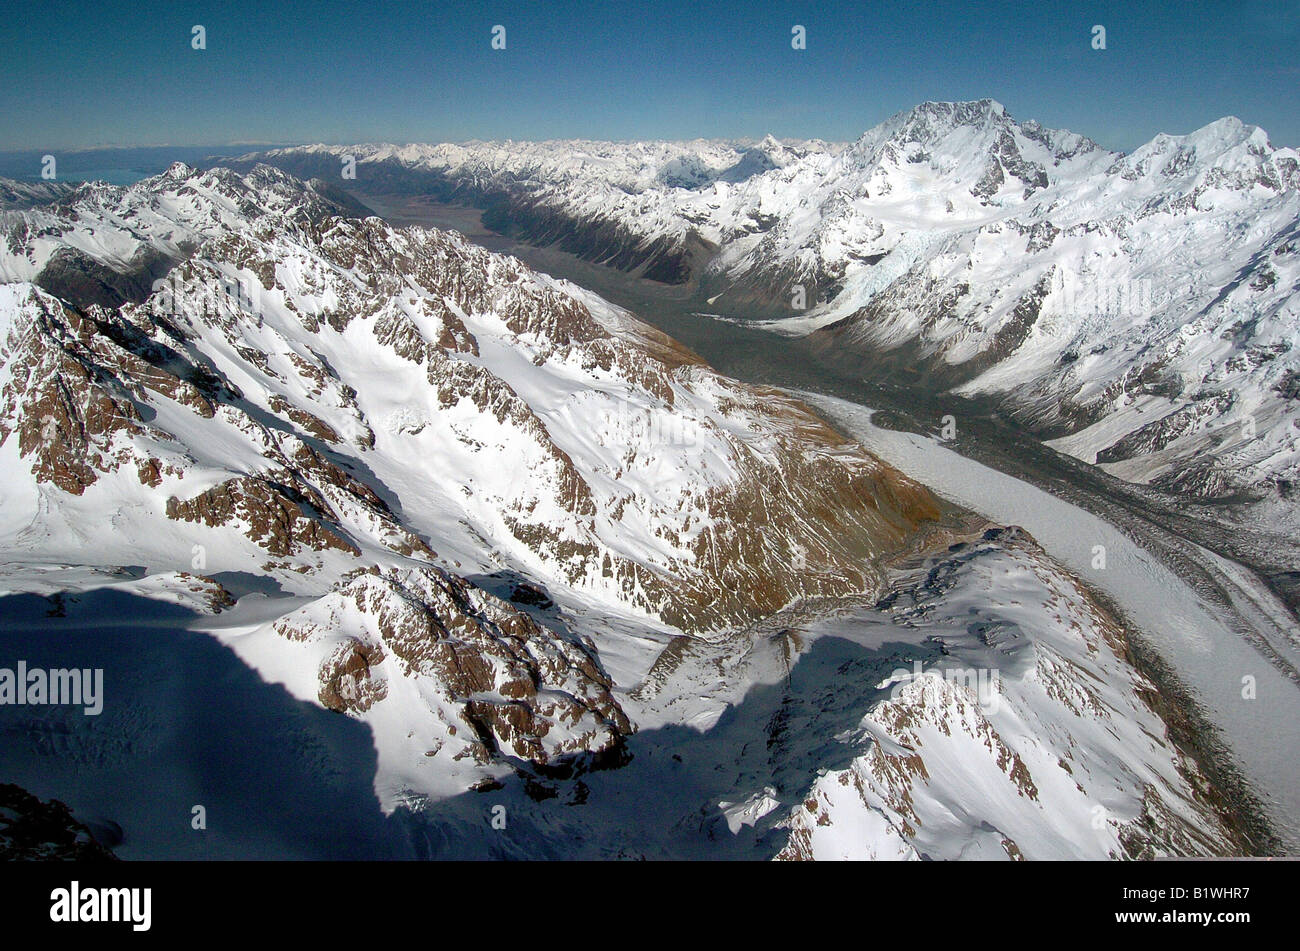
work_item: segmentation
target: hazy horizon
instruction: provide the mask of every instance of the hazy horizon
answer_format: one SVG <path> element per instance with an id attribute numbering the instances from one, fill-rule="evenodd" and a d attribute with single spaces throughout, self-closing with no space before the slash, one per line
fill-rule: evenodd
<path id="1" fill-rule="evenodd" d="M 1027 9 L 1014 3 L 966 4 L 949 1 L 878 11 L 839 1 L 810 9 L 804 4 L 662 3 L 648 19 L 642 5 L 575 3 L 561 9 L 478 3 L 413 11 L 408 5 L 320 3 L 305 17 L 289 18 L 263 5 L 236 0 L 217 8 L 196 4 L 140 4 L 127 10 L 61 4 L 0 37 L 0 72 L 6 123 L 0 130 L 0 151 L 67 152 L 74 149 L 333 143 L 586 139 L 615 141 L 759 138 L 764 135 L 849 141 L 893 114 L 924 101 L 999 100 L 1013 116 L 1085 134 L 1109 149 L 1129 151 L 1161 132 L 1184 134 L 1229 114 L 1266 130 L 1276 145 L 1300 145 L 1300 118 L 1293 106 L 1300 79 L 1293 52 L 1300 37 L 1300 10 L 1253 2 L 1190 10 L 1185 3 L 1158 2 Z M 1105 28 L 1105 49 L 1094 49 L 1097 26 Z M 803 27 L 803 49 L 792 41 L 795 27 Z M 505 48 L 492 48 L 497 26 Z"/>
<path id="2" fill-rule="evenodd" d="M 114 184 L 127 184 L 163 170 L 175 160 L 190 164 L 213 158 L 231 157 L 251 152 L 313 146 L 466 144 L 476 142 L 507 140 L 468 139 L 302 141 L 298 142 L 272 141 L 204 144 L 95 145 L 76 148 L 47 150 L 35 149 L 0 150 L 0 177 L 32 181 L 40 179 L 40 158 L 48 152 L 61 159 L 60 179 L 93 180 L 95 170 L 112 173 L 137 172 L 133 175 L 111 174 L 104 178 Z M 1022 116 L 1002 102 L 1010 116 L 1019 122 L 1034 120 L 1050 128 L 1063 129 L 1086 136 L 1111 151 L 1130 152 L 1134 149 L 1120 149 L 1098 139 L 1087 130 L 1058 125 L 1036 116 Z M 728 142 L 757 142 L 772 132 L 734 136 L 696 136 L 693 140 Z M 777 136 L 778 141 L 790 142 L 817 139 L 830 143 L 844 144 L 854 139 L 833 139 L 822 136 Z M 1264 129 L 1274 147 L 1296 147 L 1289 143 L 1279 142 L 1268 128 L 1241 116 L 1234 116 L 1242 123 Z M 1193 129 L 1161 129 L 1152 134 L 1185 135 L 1228 116 L 1219 116 Z M 581 137 L 588 141 L 620 142 L 641 141 L 693 141 L 689 139 L 642 139 Z M 123 165 L 103 165 L 101 160 L 120 155 Z M 565 141 L 561 139 L 513 139 L 508 140 L 519 142 Z M 162 153 L 150 158 L 137 153 Z M 92 168 L 88 159 L 101 168 Z M 864 134 L 875 125 L 862 129 Z"/>

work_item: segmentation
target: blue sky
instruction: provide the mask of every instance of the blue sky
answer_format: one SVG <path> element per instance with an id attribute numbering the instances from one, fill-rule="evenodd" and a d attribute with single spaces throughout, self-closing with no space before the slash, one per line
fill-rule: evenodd
<path id="1" fill-rule="evenodd" d="M 1102 3 L 877 2 L 754 3 L 660 0 L 642 3 L 535 0 L 483 3 L 436 0 L 316 2 L 12 2 L 0 38 L 0 150 L 54 150 L 103 145 L 222 145 L 234 142 L 456 141 L 472 138 L 658 138 L 791 136 L 851 140 L 886 116 L 928 99 L 998 98 L 1014 116 L 1082 132 L 1113 148 L 1131 149 L 1158 132 L 1184 133 L 1229 113 L 1267 129 L 1275 145 L 1300 145 L 1300 3 L 1220 0 Z M 807 27 L 807 50 L 790 48 L 793 24 Z M 1107 50 L 1090 48 L 1093 24 L 1106 26 Z M 192 25 L 206 27 L 207 50 L 191 49 Z M 506 26 L 506 50 L 491 50 L 491 29 Z"/>

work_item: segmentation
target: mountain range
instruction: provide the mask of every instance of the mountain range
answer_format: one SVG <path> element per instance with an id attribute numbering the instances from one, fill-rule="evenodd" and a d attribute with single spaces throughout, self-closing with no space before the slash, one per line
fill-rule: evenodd
<path id="1" fill-rule="evenodd" d="M 232 162 L 268 162 L 295 172 L 337 178 L 343 156 L 355 158 L 357 192 L 413 191 L 480 206 L 484 223 L 528 243 L 556 246 L 592 261 L 693 289 L 702 311 L 761 322 L 777 333 L 808 335 L 830 364 L 993 401 L 1001 411 L 1059 449 L 1124 479 L 1205 501 L 1254 500 L 1255 521 L 1293 527 L 1298 451 L 1296 354 L 1300 154 L 1272 146 L 1263 130 L 1228 117 L 1184 136 L 1161 135 L 1127 155 L 1111 151 L 1080 135 L 1014 119 L 996 100 L 924 104 L 888 119 L 853 143 L 787 142 L 600 143 L 577 141 L 390 146 L 314 146 L 274 150 Z"/>
<path id="2" fill-rule="evenodd" d="M 368 189 L 480 205 L 485 225 L 659 282 L 685 285 L 710 315 L 753 321 L 775 335 L 810 335 L 828 360 L 989 399 L 1054 445 L 1129 479 L 1212 500 L 1238 492 L 1289 518 L 1296 431 L 1294 379 L 1296 156 L 1233 120 L 1120 157 L 1079 136 L 1012 120 L 997 102 L 921 105 L 853 142 L 521 143 L 279 150 L 204 170 L 180 164 L 131 186 L 29 187 L 0 182 L 0 338 L 0 585 L 17 618 L 35 596 L 55 623 L 110 636 L 105 597 L 176 611 L 298 701 L 363 724 L 374 741 L 374 794 L 385 814 L 410 814 L 437 855 L 727 857 L 1066 858 L 1230 853 L 1260 849 L 1183 739 L 1188 725 L 1136 660 L 1122 619 L 1019 529 L 986 524 L 880 460 L 787 392 L 731 379 L 627 309 L 443 229 L 391 226 L 364 207 Z M 45 741 L 8 741 L 20 786 L 121 821 L 128 855 L 182 854 L 184 847 L 114 795 L 96 769 L 158 739 L 140 724 L 167 719 L 144 687 L 122 712 L 59 725 L 84 767 L 59 790 Z M 1142 314 L 1094 309 L 1091 292 L 1127 284 Z M 528 836 L 485 838 L 483 810 L 495 802 Z M 6 737 L 43 737 L 48 726 L 24 719 Z"/>

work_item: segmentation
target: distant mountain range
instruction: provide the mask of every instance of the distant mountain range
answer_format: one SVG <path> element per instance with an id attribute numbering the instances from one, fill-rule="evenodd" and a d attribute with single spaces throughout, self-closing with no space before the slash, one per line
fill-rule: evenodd
<path id="1" fill-rule="evenodd" d="M 1300 234 L 1300 154 L 1273 147 L 1262 130 L 1227 117 L 1186 136 L 1160 135 L 1128 156 L 1106 150 L 1083 136 L 1015 120 L 994 100 L 925 104 L 893 117 L 846 146 L 818 142 L 559 142 L 289 148 L 233 159 L 236 168 L 256 161 L 337 182 L 344 157 L 356 159 L 356 180 L 340 183 L 358 192 L 420 192 L 480 206 L 485 223 L 529 243 L 557 245 L 584 258 L 696 290 L 701 309 L 743 318 L 764 318 L 774 332 L 811 335 L 828 361 L 869 374 L 894 375 L 932 388 L 988 397 L 1051 444 L 1124 479 L 1207 500 L 1255 500 L 1258 521 L 1299 526 L 1294 502 L 1300 455 Z"/>

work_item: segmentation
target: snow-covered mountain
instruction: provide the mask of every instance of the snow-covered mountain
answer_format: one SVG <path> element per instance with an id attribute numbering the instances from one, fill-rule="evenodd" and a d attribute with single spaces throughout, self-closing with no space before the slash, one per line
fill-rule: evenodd
<path id="1" fill-rule="evenodd" d="M 826 358 L 870 374 L 906 370 L 939 387 L 990 397 L 1061 449 L 1126 479 L 1209 498 L 1233 497 L 1242 491 L 1289 502 L 1300 464 L 1296 337 L 1299 278 L 1300 154 L 1270 144 L 1263 130 L 1228 117 L 1185 136 L 1160 135 L 1128 156 L 1106 150 L 1083 136 L 1013 119 L 998 102 L 926 103 L 885 121 L 848 146 L 767 141 L 747 149 L 710 143 L 563 143 L 285 149 L 259 158 L 336 176 L 340 153 L 358 157 L 358 189 L 394 182 L 482 205 L 487 225 L 663 281 L 697 284 L 701 308 L 740 317 L 771 317 L 773 331 L 812 334 Z M 699 169 L 682 180 L 668 169 Z"/>
<path id="2" fill-rule="evenodd" d="M 96 303 L 112 307 L 127 301 L 141 302 L 151 294 L 153 282 L 205 241 L 223 230 L 257 220 L 268 230 L 279 224 L 317 220 L 332 214 L 351 214 L 363 210 L 344 194 L 323 182 L 300 183 L 269 168 L 257 169 L 246 176 L 217 172 L 199 179 L 188 174 L 188 167 L 178 165 L 151 181 L 155 187 L 130 189 L 94 181 L 60 189 L 57 199 L 26 210 L 0 211 L 0 230 L 5 239 L 0 255 L 0 282 L 31 282 L 76 305 Z M 19 190 L 36 186 L 10 182 Z"/>
<path id="3" fill-rule="evenodd" d="M 6 555 L 15 560 L 101 566 L 136 564 L 220 573 L 255 566 L 285 589 L 380 613 L 349 635 L 289 637 L 337 648 L 369 624 L 383 651 L 402 652 L 383 636 L 392 605 L 427 603 L 436 590 L 447 599 L 432 631 L 462 615 L 493 632 L 519 625 L 521 638 L 550 637 L 514 612 L 497 618 L 460 579 L 430 566 L 488 574 L 510 569 L 648 620 L 703 634 L 749 620 L 804 597 L 880 591 L 883 561 L 940 510 L 928 493 L 851 445 L 795 401 L 722 379 L 690 354 L 602 302 L 441 232 L 395 231 L 379 221 L 330 216 L 316 191 L 268 167 L 246 177 L 178 167 L 129 189 L 89 186 L 55 211 L 25 212 L 11 221 L 5 273 L 48 281 L 50 263 L 72 248 L 102 269 L 134 275 L 143 255 L 177 263 L 144 301 L 112 307 L 58 298 L 25 280 L 0 286 L 5 343 L 0 385 Z M 363 657 L 365 651 L 318 658 L 321 691 Z M 379 580 L 352 576 L 369 562 L 397 568 Z M 499 676 L 536 686 L 547 681 L 535 671 Z M 311 611 L 283 625 L 330 626 Z M 486 632 L 481 657 L 505 650 Z M 579 654 L 544 666 L 592 664 Z"/>
<path id="4" fill-rule="evenodd" d="M 709 816 L 744 830 L 782 816 L 788 854 L 984 854 L 994 827 L 1006 855 L 1129 854 L 1231 850 L 1231 834 L 1198 794 L 1198 770 L 1173 747 L 1110 623 L 1062 570 L 1011 534 L 948 550 L 959 515 L 784 394 L 731 381 L 627 312 L 449 233 L 350 217 L 346 198 L 273 169 L 199 171 L 180 165 L 128 188 L 87 184 L 51 206 L 5 213 L 0 275 L 0 588 L 50 598 L 50 613 L 90 631 L 131 620 L 96 614 L 102 594 L 183 608 L 269 682 L 369 727 L 378 756 L 375 790 L 386 811 L 413 804 L 454 827 L 470 789 L 502 789 L 526 775 L 527 803 L 547 801 L 537 782 L 565 782 L 584 809 L 560 819 L 536 804 L 542 854 L 627 829 L 608 811 L 650 798 L 664 778 L 628 763 L 627 750 L 649 732 L 644 752 L 691 732 L 726 744 L 729 729 L 750 730 L 748 695 L 806 665 L 805 643 L 862 641 L 858 633 L 821 629 L 809 605 L 851 603 L 879 634 L 865 662 L 823 685 L 829 705 L 789 757 L 779 752 L 724 784 L 718 759 L 663 804 L 672 815 L 659 848 L 687 853 L 715 835 Z M 975 666 L 1017 676 L 1003 715 L 971 713 L 971 685 L 934 688 L 910 674 L 885 683 L 900 660 L 936 661 L 934 636 L 950 637 Z M 115 742 L 111 726 L 90 730 L 82 718 L 67 729 L 88 747 Z M 39 748 L 12 757 L 22 783 L 45 774 Z M 849 767 L 867 792 L 850 802 L 830 795 Z M 81 795 L 111 808 L 88 765 L 75 777 Z M 973 626 L 973 592 L 997 607 L 987 629 Z M 1100 835 L 1065 827 L 1101 805 Z M 829 820 L 807 830 L 803 800 L 823 802 Z M 890 766 L 900 747 L 919 748 L 924 768 Z M 130 728 L 167 719 L 142 700 Z M 993 798 L 969 794 L 972 775 L 1000 784 Z M 799 161 L 762 144 L 774 170 Z M 930 576 L 923 584 L 897 573 L 919 563 Z M 949 594 L 948 576 L 966 576 L 965 595 Z"/>
<path id="5" fill-rule="evenodd" d="M 41 181 L 31 182 L 0 178 L 0 209 L 15 209 L 20 210 L 54 202 L 70 193 L 76 187 L 68 183 L 53 181 Z"/>
<path id="6" fill-rule="evenodd" d="M 1146 857 L 1161 854 L 1212 854 L 1232 849 L 1182 784 L 1199 770 L 1169 748 L 1153 706 L 1156 688 L 1124 663 L 1128 647 L 1121 629 L 1076 582 L 1054 570 L 1032 540 L 1013 529 L 995 529 L 959 544 L 901 581 L 886 600 L 810 624 L 806 638 L 837 636 L 872 645 L 902 641 L 937 647 L 941 654 L 919 674 L 904 665 L 889 672 L 875 688 L 888 694 L 844 738 L 851 760 L 821 771 L 803 801 L 772 816 L 792 832 L 779 858 L 995 858 Z M 797 737 L 829 711 L 812 706 L 794 710 L 780 725 L 779 743 L 788 750 L 800 747 Z M 1058 746 L 1062 725 L 1072 737 L 1067 749 Z M 971 810 L 971 789 L 979 789 L 978 809 Z"/>
<path id="7" fill-rule="evenodd" d="M 718 206 L 713 196 L 735 194 L 750 180 L 769 171 L 812 162 L 841 148 L 818 141 L 782 143 L 769 136 L 758 143 L 713 141 L 612 143 L 578 140 L 420 145 L 313 146 L 278 149 L 222 161 L 223 165 L 243 170 L 267 163 L 297 175 L 339 182 L 359 192 L 431 194 L 449 201 L 462 201 L 485 208 L 484 223 L 537 244 L 554 243 L 582 257 L 674 284 L 687 281 L 713 257 L 722 238 L 710 215 Z M 341 179 L 347 160 L 355 160 L 355 179 Z"/>
<path id="8" fill-rule="evenodd" d="M 77 246 L 100 267 L 132 269 L 147 250 L 170 262 L 190 242 L 203 242 L 142 303 L 77 310 L 26 282 L 6 286 L 9 350 L 6 430 L 19 430 L 18 452 L 41 477 L 97 506 L 120 470 L 140 470 L 138 494 L 169 497 L 168 517 L 202 529 L 231 524 L 281 558 L 310 547 L 322 561 L 350 558 L 370 545 L 410 555 L 436 534 L 443 558 L 489 570 L 484 552 L 695 631 L 743 621 L 803 596 L 871 590 L 880 584 L 873 564 L 937 510 L 927 494 L 841 439 L 794 401 L 724 380 L 683 349 L 594 297 L 476 248 L 453 234 L 389 228 L 377 219 L 325 218 L 316 192 L 267 167 L 248 181 L 227 170 L 199 173 L 179 167 L 101 202 L 101 189 L 65 209 L 74 222 L 103 215 L 52 238 L 31 212 L 27 242 L 9 250 L 0 267 L 43 281 L 64 247 Z M 237 207 L 246 190 L 266 194 L 252 214 Z M 141 412 L 151 393 L 177 404 Z M 104 419 L 86 419 L 84 407 L 104 401 Z M 396 493 L 404 510 L 400 518 L 385 500 Z M 729 516 L 746 512 L 745 531 Z M 45 551 L 52 540 L 29 533 Z"/>

